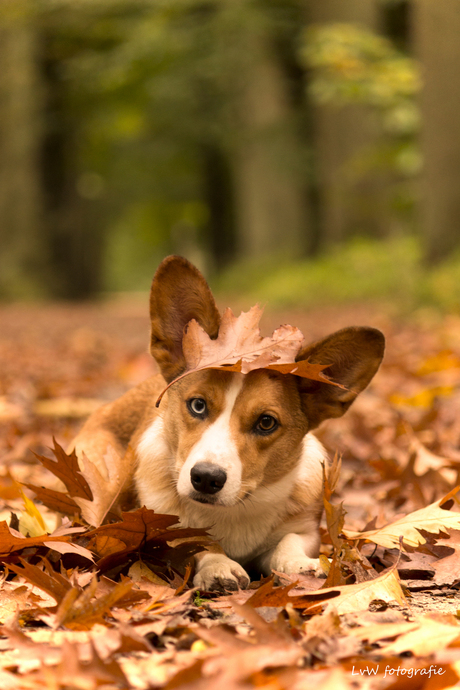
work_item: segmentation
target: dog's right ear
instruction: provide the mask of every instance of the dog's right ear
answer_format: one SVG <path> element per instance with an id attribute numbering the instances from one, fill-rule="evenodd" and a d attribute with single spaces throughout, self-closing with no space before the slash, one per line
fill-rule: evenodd
<path id="1" fill-rule="evenodd" d="M 182 349 L 182 342 L 184 327 L 191 319 L 196 319 L 211 338 L 217 338 L 220 322 L 220 316 L 209 286 L 200 272 L 185 257 L 171 256 L 163 260 L 156 272 L 151 286 L 150 299 L 151 334 L 150 351 L 160 368 L 165 380 L 169 383 L 184 371 L 185 365 Z"/>

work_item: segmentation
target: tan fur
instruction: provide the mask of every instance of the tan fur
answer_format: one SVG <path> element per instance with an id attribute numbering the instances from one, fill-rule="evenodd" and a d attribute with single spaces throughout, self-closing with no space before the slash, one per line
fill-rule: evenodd
<path id="1" fill-rule="evenodd" d="M 137 467 L 133 480 L 138 501 L 157 512 L 177 514 L 183 526 L 207 528 L 217 545 L 198 556 L 194 584 L 203 589 L 222 589 L 248 585 L 249 579 L 242 566 L 253 566 L 268 574 L 271 569 L 287 572 L 316 570 L 319 545 L 318 525 L 322 506 L 322 465 L 326 456 L 323 448 L 309 432 L 324 419 L 342 415 L 375 374 L 383 355 L 383 336 L 373 329 L 357 328 L 345 329 L 305 348 L 298 358 L 330 365 L 326 373 L 346 386 L 346 390 L 331 385 L 260 369 L 245 375 L 207 369 L 189 375 L 170 386 L 157 410 L 154 403 L 165 385 L 183 372 L 185 364 L 181 349 L 183 328 L 192 318 L 196 319 L 213 339 L 217 336 L 220 318 L 209 288 L 200 273 L 184 259 L 171 256 L 160 265 L 153 281 L 150 300 L 152 321 L 151 350 L 162 372 L 100 410 L 89 419 L 73 444 L 80 456 L 83 451 L 97 464 L 110 444 L 121 454 L 131 445 L 137 457 Z M 214 492 L 198 491 L 193 484 L 192 473 L 202 462 L 225 473 L 224 485 Z M 265 414 L 277 419 L 277 426 L 267 434 L 260 433 L 258 423 Z M 206 401 L 206 416 L 192 415 L 189 404 L 195 397 Z"/>

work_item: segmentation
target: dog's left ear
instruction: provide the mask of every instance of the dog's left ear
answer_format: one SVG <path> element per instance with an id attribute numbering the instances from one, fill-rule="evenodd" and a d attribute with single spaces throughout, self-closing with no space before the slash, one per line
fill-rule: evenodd
<path id="1" fill-rule="evenodd" d="M 324 372 L 332 380 L 343 385 L 346 389 L 328 384 L 307 379 L 299 379 L 299 388 L 304 408 L 309 420 L 310 429 L 315 428 L 325 419 L 343 415 L 361 391 L 365 389 L 377 371 L 383 358 L 385 343 L 384 335 L 376 329 L 361 327 L 351 327 L 336 332 L 322 340 L 308 346 L 299 353 L 297 360 L 307 359 L 313 363 L 328 365 Z"/>

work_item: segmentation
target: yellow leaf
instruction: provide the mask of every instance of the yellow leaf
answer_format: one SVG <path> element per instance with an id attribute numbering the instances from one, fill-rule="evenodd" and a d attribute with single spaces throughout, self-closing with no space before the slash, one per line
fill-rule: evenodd
<path id="1" fill-rule="evenodd" d="M 47 531 L 47 527 L 43 518 L 40 512 L 31 499 L 26 496 L 24 492 L 20 488 L 21 495 L 23 499 L 26 513 L 31 517 L 35 519 L 42 530 L 39 534 L 42 534 Z"/>
<path id="2" fill-rule="evenodd" d="M 396 601 L 403 606 L 406 602 L 405 597 L 400 584 L 396 569 L 394 568 L 374 579 L 364 582 L 350 585 L 346 585 L 330 588 L 330 591 L 335 591 L 339 590 L 341 593 L 338 597 L 331 599 L 328 603 L 325 610 L 327 612 L 333 610 L 340 614 L 358 611 L 367 609 L 372 600 L 380 600 L 388 602 Z M 324 593 L 329 590 L 320 590 Z"/>
<path id="3" fill-rule="evenodd" d="M 349 539 L 364 539 L 387 548 L 399 547 L 401 536 L 404 544 L 414 547 L 426 543 L 426 539 L 422 535 L 419 530 L 424 530 L 430 533 L 437 534 L 448 529 L 460 529 L 460 513 L 440 508 L 459 491 L 460 487 L 456 488 L 444 497 L 424 508 L 413 512 L 381 528 L 364 532 L 357 532 L 344 529 L 343 533 Z"/>
<path id="4" fill-rule="evenodd" d="M 19 531 L 26 536 L 35 537 L 40 536 L 50 531 L 47 526 L 40 512 L 31 499 L 27 497 L 18 484 L 18 489 L 24 502 L 24 512 L 21 513 L 19 519 Z"/>
<path id="5" fill-rule="evenodd" d="M 398 394 L 394 394 L 390 396 L 389 401 L 395 405 L 404 405 L 414 407 L 429 408 L 433 405 L 434 399 L 440 396 L 451 396 L 456 390 L 454 386 L 437 386 L 432 388 L 427 388 L 412 396 L 405 396 Z"/>
<path id="6" fill-rule="evenodd" d="M 429 357 L 423 361 L 418 370 L 417 375 L 421 376 L 454 368 L 460 368 L 460 358 L 451 351 L 449 350 L 443 350 L 433 356 Z"/>
<path id="7" fill-rule="evenodd" d="M 405 652 L 411 652 L 416 656 L 427 656 L 443 649 L 460 637 L 460 625 L 456 624 L 450 624 L 429 618 L 422 618 L 417 629 L 408 631 L 400 636 L 394 641 L 382 648 L 379 652 L 383 655 L 398 655 Z"/>

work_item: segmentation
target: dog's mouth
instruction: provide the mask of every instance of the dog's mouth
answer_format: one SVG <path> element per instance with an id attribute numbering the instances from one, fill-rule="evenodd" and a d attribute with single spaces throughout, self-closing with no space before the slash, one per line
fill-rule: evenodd
<path id="1" fill-rule="evenodd" d="M 218 503 L 218 497 L 216 496 L 201 494 L 198 492 L 194 492 L 189 494 L 189 498 L 195 502 L 202 504 L 209 505 L 214 505 Z"/>

